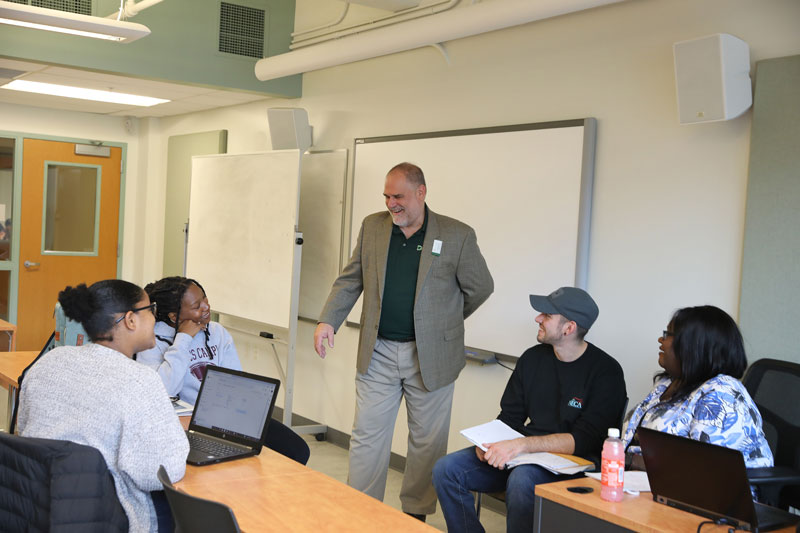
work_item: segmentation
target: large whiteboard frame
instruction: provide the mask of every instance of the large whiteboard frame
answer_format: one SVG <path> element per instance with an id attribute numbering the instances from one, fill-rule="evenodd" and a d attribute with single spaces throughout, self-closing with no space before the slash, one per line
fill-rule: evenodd
<path id="1" fill-rule="evenodd" d="M 299 317 L 316 322 L 325 303 L 329 290 L 338 275 L 341 262 L 342 236 L 344 221 L 344 201 L 346 185 L 348 149 L 340 149 L 328 151 L 313 151 L 303 154 L 301 162 L 300 206 L 299 211 L 299 229 L 303 234 L 304 241 L 300 283 Z"/>
<path id="2" fill-rule="evenodd" d="M 354 247 L 361 221 L 368 214 L 385 209 L 382 194 L 385 175 L 391 167 L 402 161 L 414 162 L 425 171 L 428 193 L 426 200 L 430 210 L 462 220 L 476 230 L 479 245 L 493 275 L 496 292 L 466 322 L 465 340 L 468 347 L 516 357 L 536 342 L 535 314 L 529 303 L 528 294 L 547 294 L 560 286 L 573 285 L 584 288 L 587 284 L 596 127 L 595 118 L 565 121 L 356 139 L 353 158 L 350 254 Z M 357 324 L 361 311 L 360 298 L 347 320 Z"/>
<path id="3" fill-rule="evenodd" d="M 187 275 L 201 282 L 209 296 L 212 309 L 218 312 L 288 329 L 291 321 L 292 291 L 294 285 L 295 239 L 299 208 L 300 153 L 297 149 L 261 153 L 196 156 L 192 158 L 189 235 L 187 251 Z"/>

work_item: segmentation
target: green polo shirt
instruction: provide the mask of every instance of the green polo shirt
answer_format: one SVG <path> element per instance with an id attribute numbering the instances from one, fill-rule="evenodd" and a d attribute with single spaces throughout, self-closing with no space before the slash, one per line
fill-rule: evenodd
<path id="1" fill-rule="evenodd" d="M 420 229 L 407 239 L 399 227 L 393 224 L 388 253 L 378 335 L 390 340 L 401 341 L 413 340 L 415 336 L 414 321 L 414 304 L 419 265 L 428 218 L 428 211 L 426 205 L 424 223 Z"/>

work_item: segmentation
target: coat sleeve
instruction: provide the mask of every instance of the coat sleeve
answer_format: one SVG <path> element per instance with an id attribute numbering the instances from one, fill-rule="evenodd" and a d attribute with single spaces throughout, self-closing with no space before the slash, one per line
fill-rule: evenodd
<path id="1" fill-rule="evenodd" d="M 346 318 L 348 314 L 363 291 L 362 260 L 362 252 L 364 229 L 364 223 L 362 222 L 356 245 L 349 262 L 335 281 L 321 314 L 318 322 L 330 324 L 336 332 Z"/>
<path id="2" fill-rule="evenodd" d="M 118 463 L 119 471 L 132 480 L 137 487 L 144 491 L 161 490 L 161 485 L 157 478 L 158 465 L 164 465 L 172 481 L 177 481 L 184 477 L 189 446 L 185 433 L 159 380 L 153 374 L 139 378 L 136 383 L 139 390 L 139 402 L 127 406 L 127 410 L 120 438 Z"/>
<path id="3" fill-rule="evenodd" d="M 524 426 L 528 416 L 527 402 L 525 396 L 524 377 L 526 373 L 526 362 L 524 354 L 518 361 L 511 376 L 508 381 L 500 402 L 501 410 L 498 418 L 514 430 L 524 434 Z"/>
<path id="4" fill-rule="evenodd" d="M 485 302 L 492 293 L 494 289 L 493 279 L 484 258 L 481 253 L 477 243 L 477 238 L 473 229 L 469 228 L 462 250 L 456 273 L 457 280 L 464 297 L 464 309 L 463 313 L 465 319 L 473 313 L 481 304 Z"/>

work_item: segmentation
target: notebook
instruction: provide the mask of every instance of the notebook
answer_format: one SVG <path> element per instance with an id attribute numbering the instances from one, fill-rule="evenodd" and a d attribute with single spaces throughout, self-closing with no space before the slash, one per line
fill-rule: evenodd
<path id="1" fill-rule="evenodd" d="M 743 455 L 737 450 L 719 446 L 640 427 L 637 431 L 654 501 L 707 517 L 713 520 L 741 529 L 755 532 L 771 530 L 800 522 L 800 517 L 779 509 L 754 502 L 752 498 Z"/>
<path id="2" fill-rule="evenodd" d="M 187 434 L 190 444 L 190 450 L 186 463 L 194 465 L 206 465 L 260 454 L 265 439 L 280 384 L 279 380 L 245 372 L 208 365 L 197 398 Z"/>

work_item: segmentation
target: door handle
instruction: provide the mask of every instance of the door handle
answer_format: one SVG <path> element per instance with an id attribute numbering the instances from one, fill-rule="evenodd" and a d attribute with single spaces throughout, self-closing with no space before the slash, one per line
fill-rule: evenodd
<path id="1" fill-rule="evenodd" d="M 23 264 L 26 268 L 39 267 L 40 265 L 40 263 L 32 262 L 28 260 L 25 260 Z"/>

